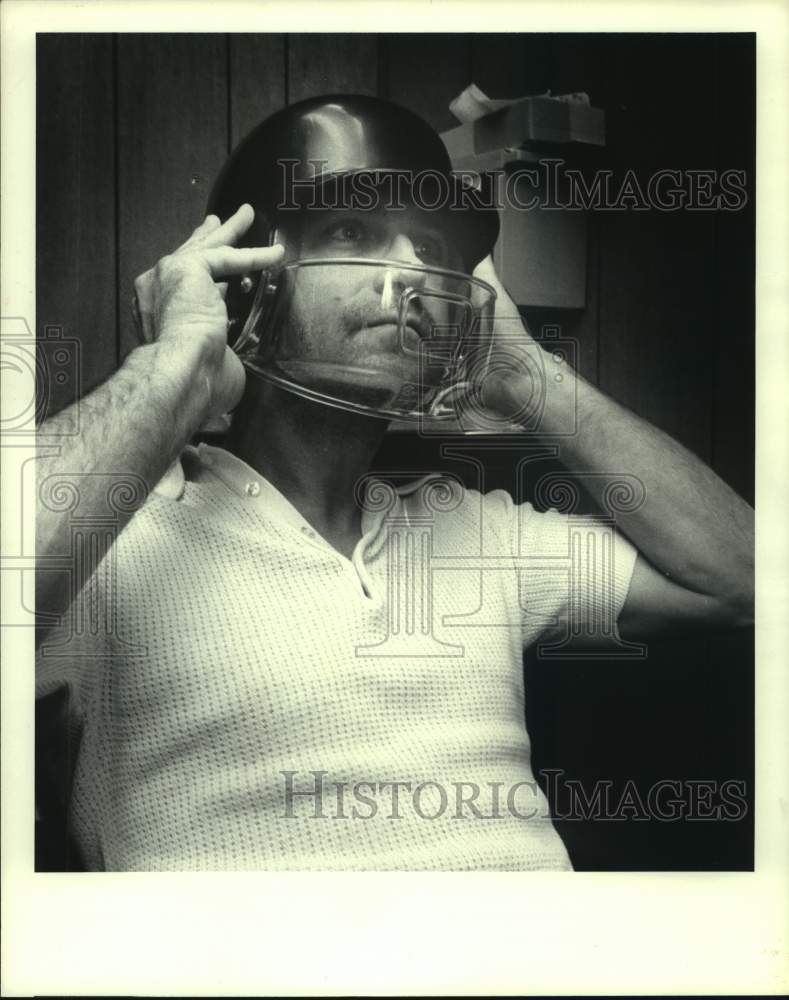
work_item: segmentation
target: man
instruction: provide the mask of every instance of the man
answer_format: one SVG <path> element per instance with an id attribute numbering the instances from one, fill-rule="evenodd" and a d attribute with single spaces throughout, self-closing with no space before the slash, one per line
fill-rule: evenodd
<path id="1" fill-rule="evenodd" d="M 144 342 L 107 383 L 81 402 L 82 433 L 57 459 L 43 459 L 38 549 L 44 556 L 68 550 L 71 524 L 56 496 L 59 482 L 77 472 L 82 522 L 105 515 L 108 474 L 140 492 L 112 510 L 126 526 L 76 603 L 79 613 L 106 606 L 111 627 L 69 631 L 41 646 L 39 692 L 69 685 L 76 755 L 69 821 L 89 869 L 566 869 L 572 867 L 530 768 L 521 661 L 523 646 L 580 629 L 608 641 L 670 630 L 744 625 L 752 621 L 752 511 L 711 470 L 674 441 L 609 400 L 512 324 L 517 312 L 491 265 L 496 219 L 452 174 L 440 139 L 417 116 L 377 99 L 336 95 L 291 106 L 261 125 L 235 152 L 217 183 L 209 215 L 182 247 L 137 280 L 137 311 Z M 643 485 L 643 500 L 622 511 L 617 527 L 535 509 L 499 490 L 483 496 L 439 475 L 386 485 L 367 474 L 390 419 L 440 418 L 475 405 L 505 421 L 523 421 L 541 400 L 539 432 L 557 432 L 570 399 L 577 408 L 577 433 L 563 444 L 562 460 L 604 492 L 607 472 L 623 470 Z M 197 431 L 233 410 L 224 448 L 188 446 Z M 63 580 L 41 573 L 39 609 L 64 608 Z M 432 175 L 446 201 L 428 210 L 413 178 Z M 389 182 L 406 172 L 403 191 Z"/>

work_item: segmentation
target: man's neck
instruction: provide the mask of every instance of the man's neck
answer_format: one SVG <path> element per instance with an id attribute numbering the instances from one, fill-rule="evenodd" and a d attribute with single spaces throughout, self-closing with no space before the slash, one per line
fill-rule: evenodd
<path id="1" fill-rule="evenodd" d="M 306 400 L 250 375 L 244 399 L 235 413 L 225 447 L 259 472 L 284 495 L 319 533 L 347 555 L 361 534 L 361 513 L 356 498 L 356 484 L 368 470 L 387 427 L 387 421 L 333 408 Z"/>

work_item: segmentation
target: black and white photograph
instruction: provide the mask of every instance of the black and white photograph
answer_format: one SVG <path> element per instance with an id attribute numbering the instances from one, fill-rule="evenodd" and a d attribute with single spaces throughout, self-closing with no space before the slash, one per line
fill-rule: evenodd
<path id="1" fill-rule="evenodd" d="M 38 612 L 62 623 L 40 626 L 37 864 L 48 870 L 750 870 L 753 846 L 754 35 L 45 35 L 37 37 L 37 314 L 42 360 L 40 440 L 65 438 L 58 455 L 40 460 Z M 73 574 L 46 564 L 71 553 Z"/>
<path id="2" fill-rule="evenodd" d="M 756 520 L 757 320 L 757 30 L 642 30 L 513 30 L 497 19 L 483 33 L 431 22 L 429 30 L 244 30 L 243 21 L 220 29 L 147 30 L 144 18 L 119 30 L 36 30 L 34 95 L 35 317 L 3 299 L 3 375 L 35 372 L 35 398 L 3 420 L 10 470 L 22 484 L 36 532 L 3 568 L 16 573 L 6 622 L 35 637 L 30 782 L 32 871 L 41 876 L 297 873 L 561 873 L 569 889 L 585 873 L 701 879 L 757 872 Z"/>

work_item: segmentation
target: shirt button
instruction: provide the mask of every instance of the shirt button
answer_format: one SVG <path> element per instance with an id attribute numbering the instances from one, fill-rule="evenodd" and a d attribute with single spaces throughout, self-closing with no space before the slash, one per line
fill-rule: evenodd
<path id="1" fill-rule="evenodd" d="M 245 490 L 248 495 L 252 497 L 258 496 L 260 492 L 260 484 L 257 482 L 251 482 L 246 484 Z"/>

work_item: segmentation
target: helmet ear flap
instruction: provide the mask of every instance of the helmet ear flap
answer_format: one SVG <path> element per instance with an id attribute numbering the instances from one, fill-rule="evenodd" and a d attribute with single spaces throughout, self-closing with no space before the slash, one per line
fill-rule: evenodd
<path id="1" fill-rule="evenodd" d="M 251 283 L 250 292 L 243 291 L 244 285 L 242 278 L 242 294 L 246 294 L 248 300 L 245 304 L 245 317 L 242 325 L 231 318 L 228 330 L 228 342 L 238 355 L 258 351 L 261 339 L 269 330 L 280 299 L 280 295 L 283 285 L 282 270 L 267 269 L 257 273 L 257 280 Z"/>
<path id="2" fill-rule="evenodd" d="M 228 318 L 228 340 L 231 347 L 235 345 L 244 330 L 253 307 L 253 303 L 257 305 L 257 291 L 261 281 L 267 289 L 272 284 L 272 272 L 265 271 L 241 275 L 229 279 L 225 299 Z M 262 211 L 256 208 L 254 221 L 240 243 L 240 247 L 271 246 L 276 242 L 277 230 L 273 224 Z M 267 296 L 271 298 L 272 293 L 268 291 Z M 276 278 L 273 282 L 276 289 Z"/>

